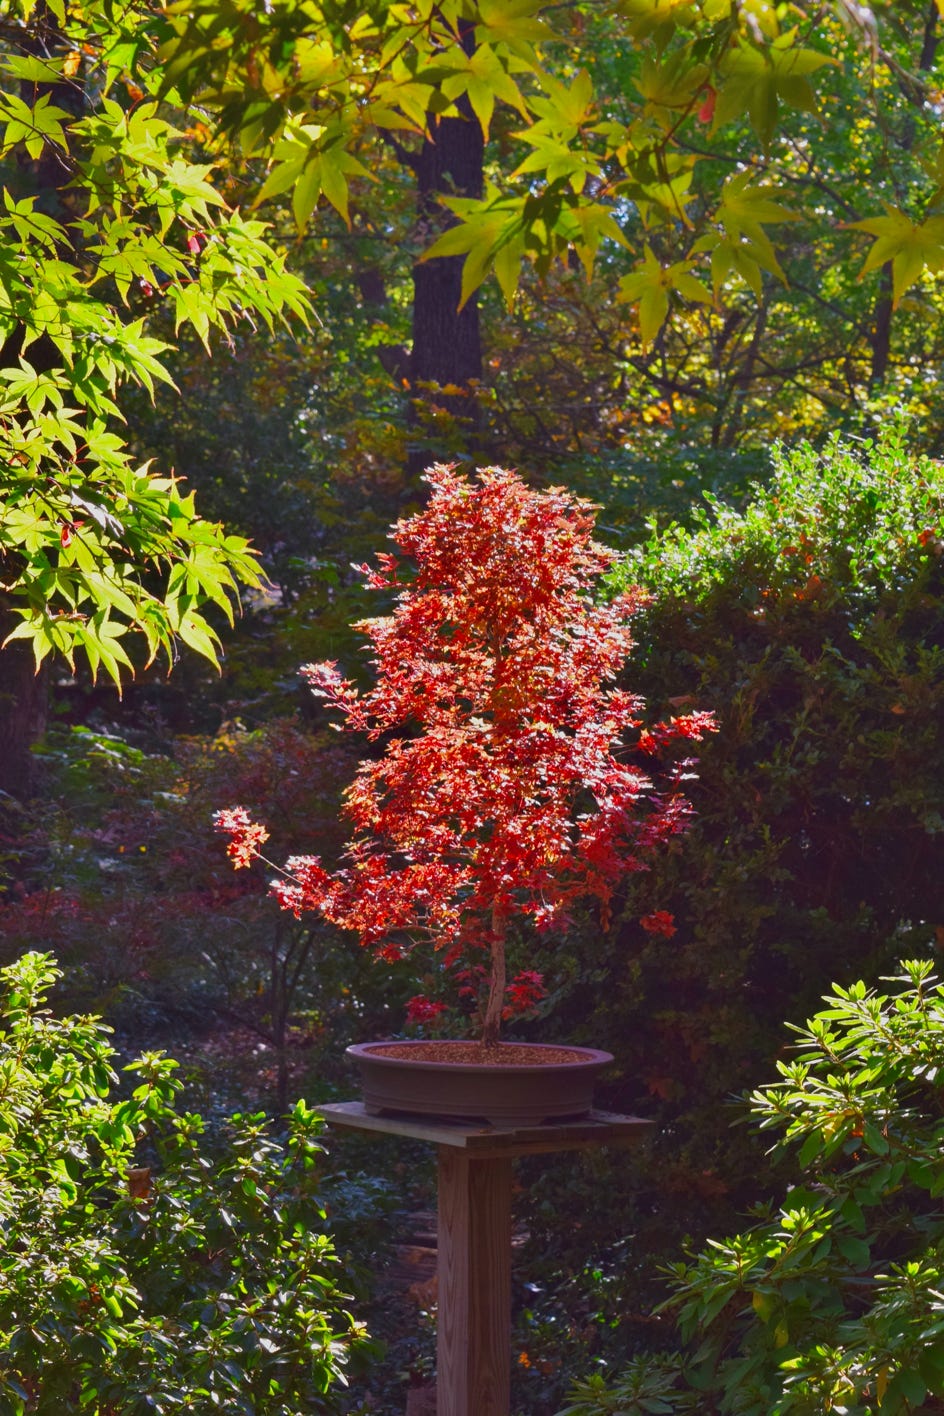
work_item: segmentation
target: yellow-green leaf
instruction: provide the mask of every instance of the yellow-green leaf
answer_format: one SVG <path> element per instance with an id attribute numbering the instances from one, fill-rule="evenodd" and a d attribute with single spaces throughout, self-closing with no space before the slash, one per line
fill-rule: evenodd
<path id="1" fill-rule="evenodd" d="M 643 346 L 647 348 L 653 341 L 664 323 L 668 312 L 668 294 L 662 286 L 649 287 L 643 294 L 639 302 L 639 317 L 640 335 Z"/>
<path id="2" fill-rule="evenodd" d="M 893 304 L 897 306 L 905 292 L 917 282 L 926 268 L 935 273 L 944 267 L 944 217 L 934 216 L 916 224 L 905 213 L 886 206 L 886 216 L 870 218 L 850 224 L 851 229 L 861 230 L 875 237 L 861 272 L 863 276 L 891 261 L 893 280 Z"/>
<path id="3" fill-rule="evenodd" d="M 493 263 L 495 274 L 509 310 L 512 309 L 520 276 L 521 262 L 524 251 L 524 236 L 522 232 L 506 242 L 496 250 Z"/>

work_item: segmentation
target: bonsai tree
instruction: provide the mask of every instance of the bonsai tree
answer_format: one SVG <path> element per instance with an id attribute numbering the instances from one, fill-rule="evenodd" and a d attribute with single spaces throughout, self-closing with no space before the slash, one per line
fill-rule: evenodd
<path id="1" fill-rule="evenodd" d="M 440 464 L 426 475 L 432 493 L 425 509 L 395 525 L 391 538 L 413 568 L 394 555 L 380 555 L 378 569 L 363 568 L 369 586 L 395 595 L 393 613 L 359 623 L 373 650 L 376 685 L 363 695 L 330 662 L 302 670 L 314 690 L 342 713 L 345 728 L 384 742 L 383 754 L 361 762 L 343 805 L 354 831 L 338 869 L 328 870 L 317 857 L 292 857 L 273 888 L 282 906 L 298 914 L 315 909 L 391 961 L 425 937 L 453 964 L 485 953 L 489 962 L 481 1041 L 494 1047 L 510 994 L 533 993 L 540 975 L 506 978 L 506 942 L 510 919 L 528 917 L 540 931 L 561 930 L 575 901 L 597 900 L 606 923 L 614 889 L 622 872 L 643 868 L 647 852 L 685 827 L 690 809 L 673 770 L 658 794 L 651 775 L 631 759 L 623 736 L 633 733 L 636 758 L 655 758 L 672 738 L 697 738 L 713 725 L 709 714 L 695 713 L 642 729 L 640 699 L 613 685 L 633 644 L 629 624 L 641 596 L 627 591 L 604 605 L 593 602 L 592 589 L 615 555 L 592 539 L 595 507 L 560 490 L 534 491 L 512 472 L 490 467 L 474 481 Z M 267 832 L 240 807 L 217 815 L 237 867 L 258 856 Z"/>

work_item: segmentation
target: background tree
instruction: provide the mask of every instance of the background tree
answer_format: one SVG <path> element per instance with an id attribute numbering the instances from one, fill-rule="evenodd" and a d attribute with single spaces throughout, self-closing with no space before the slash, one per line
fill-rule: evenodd
<path id="1" fill-rule="evenodd" d="M 249 151 L 273 154 L 264 197 L 291 189 L 294 218 L 304 227 L 322 199 L 352 224 L 361 212 L 377 230 L 370 187 L 391 151 L 415 169 L 444 124 L 442 146 L 477 120 L 486 141 L 483 195 L 466 195 L 457 167 L 444 204 L 459 221 L 420 253 L 422 262 L 464 256 L 461 296 L 466 301 L 491 271 L 510 302 L 524 261 L 546 280 L 557 261 L 579 260 L 588 271 L 622 245 L 636 263 L 616 274 L 621 299 L 637 308 L 638 371 L 660 396 L 697 392 L 716 407 L 715 441 L 736 442 L 748 393 L 763 376 L 794 384 L 816 399 L 825 350 L 772 361 L 764 352 L 770 336 L 784 330 L 792 302 L 791 268 L 802 295 L 841 322 L 830 350 L 838 388 L 877 391 L 890 369 L 891 312 L 914 285 L 925 291 L 942 258 L 935 81 L 939 16 L 936 4 L 825 7 L 637 0 L 630 5 L 549 9 L 536 0 L 509 6 L 471 0 L 407 8 L 375 1 L 357 10 L 329 3 L 299 11 L 283 4 L 258 17 L 236 0 L 220 7 L 205 0 L 175 17 L 163 47 L 173 75 L 220 113 L 222 123 Z M 665 355 L 665 322 L 703 306 L 717 321 L 689 337 L 675 361 Z M 868 297 L 865 311 L 850 296 L 865 253 Z M 696 366 L 677 388 L 672 362 Z"/>

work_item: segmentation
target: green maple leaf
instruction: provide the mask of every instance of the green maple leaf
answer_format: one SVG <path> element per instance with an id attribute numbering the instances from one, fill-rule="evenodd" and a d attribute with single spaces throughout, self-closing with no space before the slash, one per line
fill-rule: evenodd
<path id="1" fill-rule="evenodd" d="M 886 205 L 886 216 L 869 218 L 849 225 L 851 229 L 862 230 L 876 238 L 860 271 L 861 277 L 891 261 L 893 284 L 893 305 L 897 307 L 902 297 L 920 278 L 925 268 L 937 273 L 944 265 L 944 216 L 933 216 L 918 224 L 902 212 Z"/>
<path id="2" fill-rule="evenodd" d="M 640 335 L 644 349 L 653 342 L 668 315 L 670 291 L 675 290 L 686 299 L 710 304 L 712 296 L 704 284 L 689 272 L 696 266 L 696 261 L 684 260 L 663 268 L 647 244 L 642 267 L 620 279 L 620 301 L 638 303 Z"/>
<path id="3" fill-rule="evenodd" d="M 725 239 L 718 248 L 725 247 L 731 254 L 731 258 L 719 256 L 714 262 L 716 288 L 732 265 L 759 292 L 760 279 L 757 267 L 773 273 L 786 284 L 786 279 L 764 225 L 799 220 L 798 214 L 774 199 L 778 194 L 777 189 L 762 184 L 752 185 L 750 172 L 742 172 L 729 179 L 723 188 L 721 201 L 715 213 L 715 220 L 724 232 Z"/>
<path id="4" fill-rule="evenodd" d="M 453 101 L 465 92 L 487 138 L 496 100 L 500 99 L 527 118 L 528 113 L 519 89 L 494 50 L 485 42 L 468 58 L 460 51 L 454 60 L 457 72 L 442 83 L 442 93 Z"/>
<path id="5" fill-rule="evenodd" d="M 500 42 L 510 50 L 530 61 L 532 57 L 531 44 L 549 38 L 550 32 L 547 22 L 540 18 L 540 13 L 545 7 L 544 0 L 480 0 L 476 28 L 476 37 L 479 41 L 487 36 L 492 42 Z"/>
<path id="6" fill-rule="evenodd" d="M 815 113 L 817 109 L 815 95 L 807 76 L 822 67 L 836 62 L 831 56 L 812 49 L 794 46 L 795 28 L 777 37 L 770 46 L 760 47 L 755 43 L 742 39 L 726 59 L 721 69 L 722 81 L 719 87 L 711 133 L 715 134 L 719 128 L 747 113 L 752 126 L 765 145 L 769 144 L 777 124 L 780 102 L 796 110 Z"/>

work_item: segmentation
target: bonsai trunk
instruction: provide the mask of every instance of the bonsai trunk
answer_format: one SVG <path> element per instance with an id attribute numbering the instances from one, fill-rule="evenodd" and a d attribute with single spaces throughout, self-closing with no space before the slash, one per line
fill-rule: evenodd
<path id="1" fill-rule="evenodd" d="M 505 957 L 506 921 L 496 905 L 492 909 L 491 932 L 491 950 L 489 992 L 483 1025 L 482 1042 L 487 1049 L 498 1045 L 506 985 L 506 962 Z"/>

